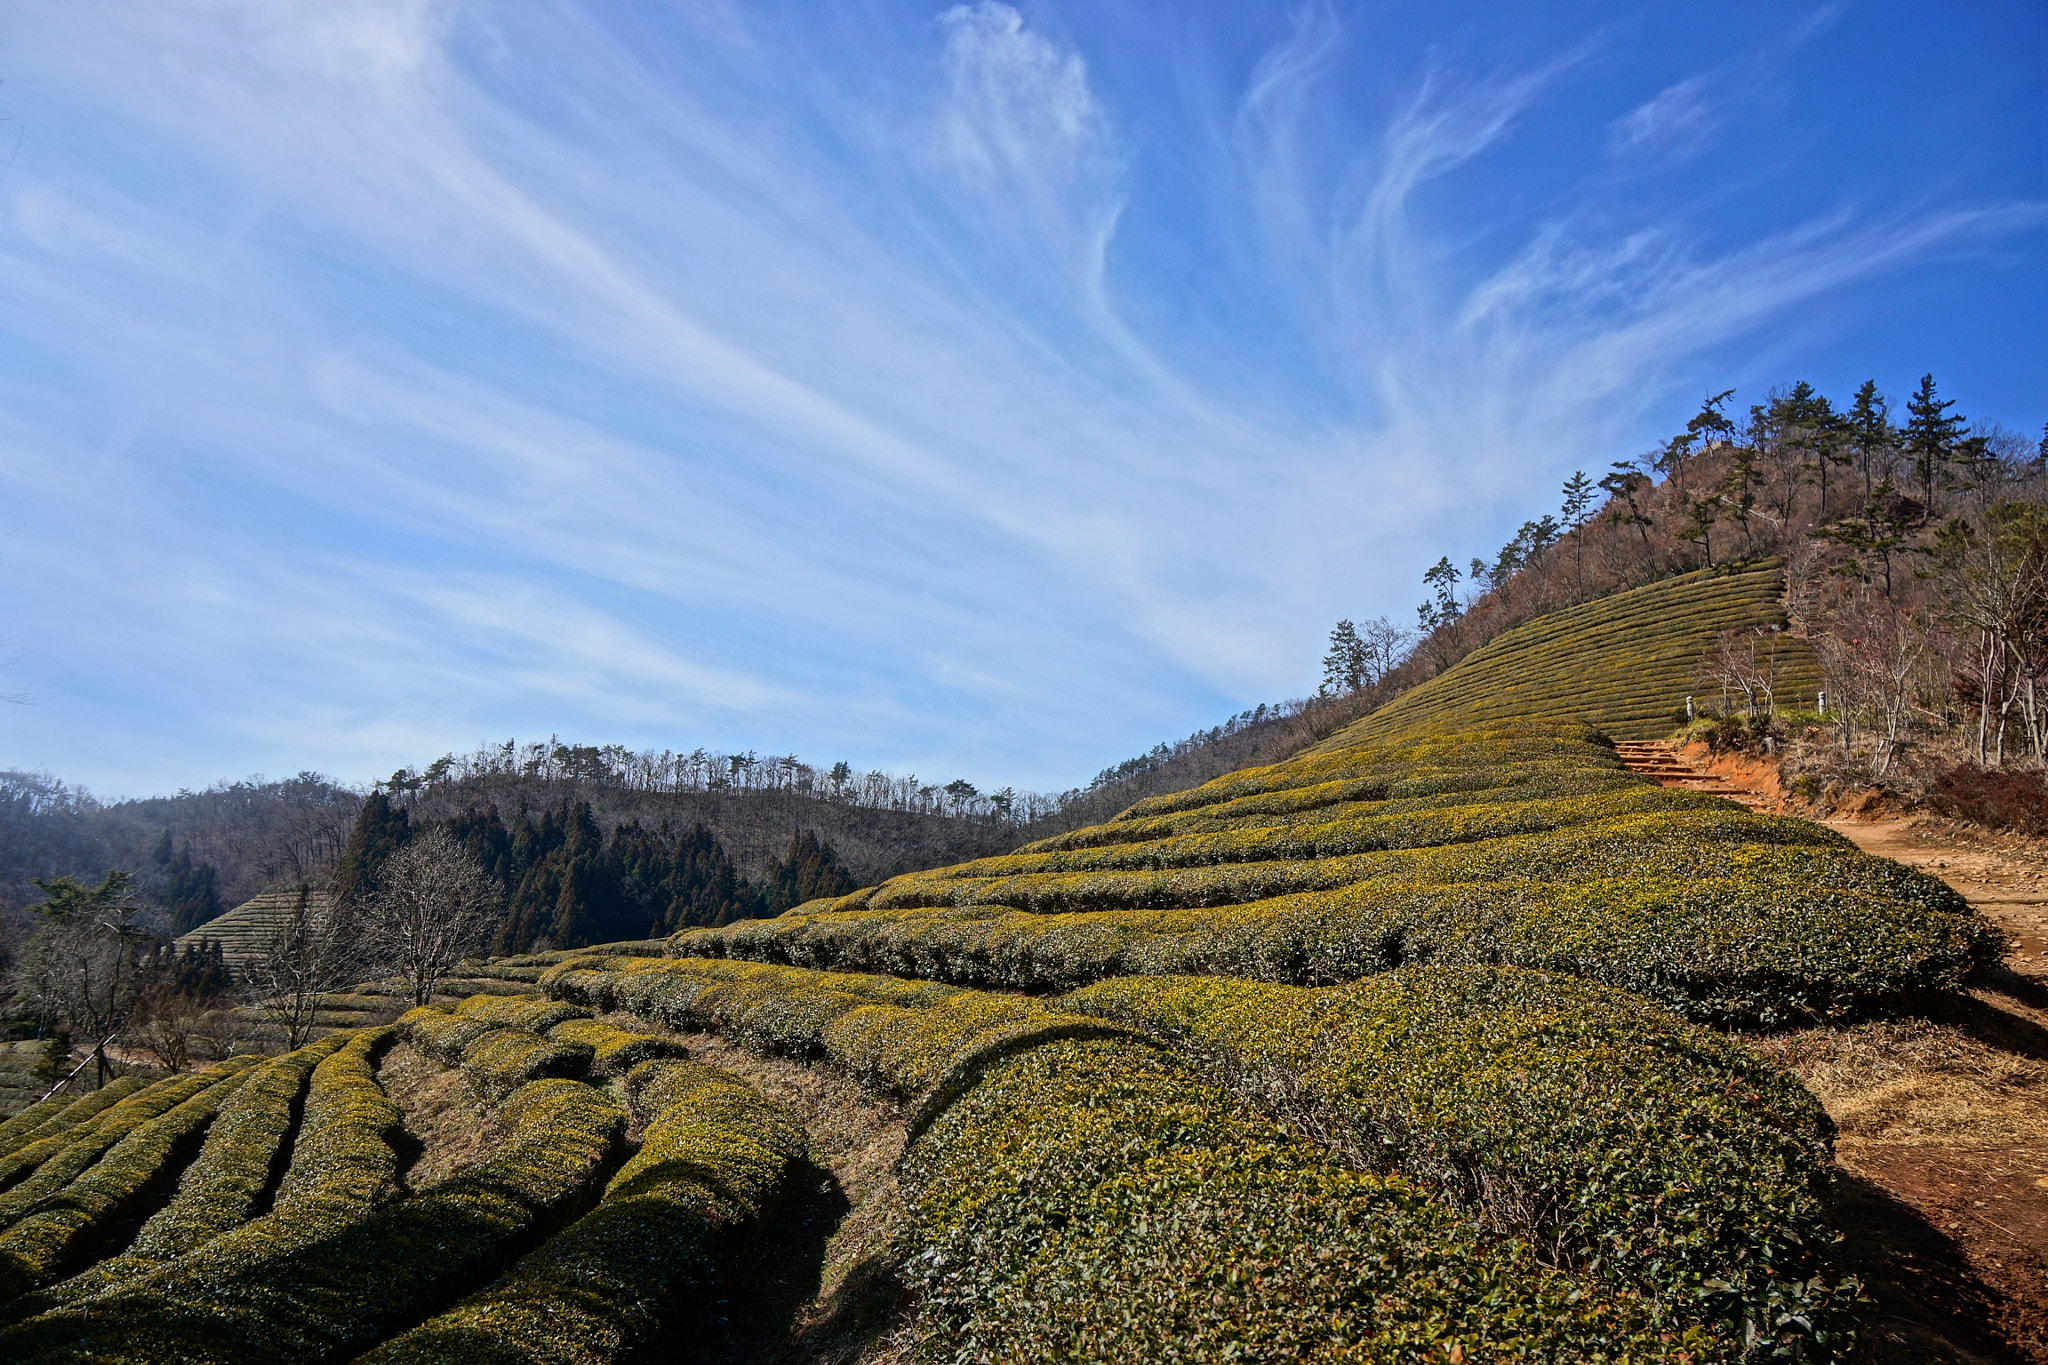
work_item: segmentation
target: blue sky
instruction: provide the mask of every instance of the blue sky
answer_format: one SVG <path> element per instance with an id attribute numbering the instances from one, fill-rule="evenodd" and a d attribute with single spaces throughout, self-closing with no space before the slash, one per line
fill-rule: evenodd
<path id="1" fill-rule="evenodd" d="M 1577 467 L 1597 471 L 1677 428 L 1706 391 L 1810 379 L 1840 397 L 1866 377 L 1899 398 L 1929 369 L 1970 417 L 2037 433 L 2048 407 L 2048 12 L 2034 0 L 1969 4 L 1196 4 L 460 3 L 455 0 L 11 0 L 0 17 L 0 685 L 33 703 L 0 707 L 0 760 L 130 795 L 309 767 L 355 781 L 504 736 L 781 752 L 990 784 L 1055 787 L 1252 703 L 1307 692 L 1333 619 L 1411 613 L 1428 562 L 1490 551 Z"/>

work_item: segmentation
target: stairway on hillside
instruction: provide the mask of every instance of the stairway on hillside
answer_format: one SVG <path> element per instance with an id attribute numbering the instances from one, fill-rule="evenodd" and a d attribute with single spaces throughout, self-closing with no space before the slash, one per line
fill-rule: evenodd
<path id="1" fill-rule="evenodd" d="M 1653 779 L 1663 786 L 1676 787 L 1722 796 L 1754 809 L 1761 809 L 1766 802 L 1757 794 L 1736 786 L 1717 775 L 1699 769 L 1667 743 L 1646 741 L 1615 741 L 1615 750 L 1626 767 Z"/>

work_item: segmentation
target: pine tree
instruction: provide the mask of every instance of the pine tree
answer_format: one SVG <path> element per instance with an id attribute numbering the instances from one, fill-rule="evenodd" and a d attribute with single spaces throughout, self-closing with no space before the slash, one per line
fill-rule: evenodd
<path id="1" fill-rule="evenodd" d="M 1344 618 L 1331 632 L 1329 649 L 1323 660 L 1323 678 L 1318 690 L 1318 696 L 1330 697 L 1362 691 L 1366 684 L 1367 664 L 1365 648 L 1352 622 Z"/>
<path id="2" fill-rule="evenodd" d="M 1582 601 L 1584 593 L 1584 542 L 1583 529 L 1591 517 L 1594 498 L 1595 485 L 1583 471 L 1575 471 L 1562 487 L 1563 502 L 1562 511 L 1564 528 L 1574 539 L 1576 598 Z"/>
<path id="3" fill-rule="evenodd" d="M 363 804 L 335 874 L 331 889 L 336 913 L 344 917 L 365 906 L 375 889 L 377 874 L 384 861 L 404 845 L 411 835 L 410 819 L 405 809 L 393 806 L 382 791 L 373 791 Z"/>
<path id="4" fill-rule="evenodd" d="M 1927 515 L 1933 516 L 1935 491 L 1951 459 L 1955 445 L 1968 424 L 1966 419 L 1948 412 L 1956 400 L 1938 400 L 1934 377 L 1930 373 L 1923 376 L 1918 389 L 1908 403 L 1909 420 L 1904 432 L 1904 445 L 1914 476 L 1920 483 Z"/>
<path id="5" fill-rule="evenodd" d="M 830 842 L 821 842 L 812 831 L 800 831 L 793 837 L 786 856 L 773 866 L 764 891 L 764 910 L 769 915 L 777 915 L 788 909 L 815 899 L 843 896 L 856 889 L 858 884 L 844 867 Z"/>
<path id="6" fill-rule="evenodd" d="M 1859 389 L 1844 422 L 1846 440 L 1863 475 L 1866 501 L 1875 493 L 1878 480 L 1887 472 L 1883 467 L 1891 447 L 1894 433 L 1890 420 L 1888 403 L 1877 391 L 1874 381 L 1866 380 Z"/>

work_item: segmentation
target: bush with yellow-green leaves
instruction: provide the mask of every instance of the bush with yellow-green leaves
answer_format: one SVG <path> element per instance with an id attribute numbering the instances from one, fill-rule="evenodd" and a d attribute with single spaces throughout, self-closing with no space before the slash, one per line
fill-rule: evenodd
<path id="1" fill-rule="evenodd" d="M 349 1035 L 337 1034 L 261 1064 L 243 1079 L 206 1132 L 204 1145 L 180 1179 L 176 1195 L 147 1221 L 125 1251 L 15 1303 L 13 1315 L 24 1316 L 67 1302 L 92 1296 L 161 1265 L 255 1217 L 290 1156 L 295 1112 L 317 1065 L 349 1042 Z"/>
<path id="2" fill-rule="evenodd" d="M 70 1131 L 118 1101 L 126 1098 L 150 1083 L 146 1078 L 127 1076 L 113 1079 L 100 1089 L 81 1095 L 62 1093 L 45 1098 L 0 1126 L 0 1188 L 15 1179 L 24 1170 L 32 1168 L 34 1161 L 24 1164 L 13 1161 L 14 1155 L 36 1141 Z"/>
<path id="3" fill-rule="evenodd" d="M 60 1267 L 133 1213 L 153 1188 L 174 1181 L 223 1103 L 247 1077 L 255 1058 L 236 1058 L 199 1073 L 189 1096 L 154 1117 L 126 1125 L 111 1110 L 98 1126 L 90 1145 L 106 1144 L 87 1164 L 79 1165 L 70 1154 L 60 1154 L 9 1195 L 29 1193 L 47 1173 L 80 1165 L 60 1188 L 46 1189 L 0 1232 L 0 1302 L 9 1301 L 55 1278 Z M 88 1141 L 80 1139 L 73 1148 L 84 1148 Z M 178 1091 L 167 1083 L 166 1093 Z"/>
<path id="4" fill-rule="evenodd" d="M 1103 1034 L 1101 1023 L 1052 1008 L 1034 999 L 880 976 L 819 972 L 728 960 L 591 959 L 557 968 L 548 979 L 548 989 L 559 996 L 654 1019 L 673 1028 L 715 1032 L 760 1051 L 829 1060 L 872 1088 L 901 1097 L 917 1097 L 939 1085 L 964 1059 L 990 1050 L 1028 1046 L 1052 1037 Z"/>
<path id="5" fill-rule="evenodd" d="M 996 858 L 915 875 L 770 919 L 681 932 L 669 941 L 676 956 L 728 957 L 816 968 L 936 978 L 953 984 L 1043 991 L 1121 975 L 1206 973 L 1302 985 L 1344 982 L 1409 963 L 1500 964 L 1579 975 L 1637 992 L 1702 1022 L 1776 1024 L 1895 1008 L 1921 992 L 1953 990 L 2002 956 L 2003 938 L 1938 880 L 1865 854 L 1811 823 L 1752 814 L 1718 798 L 1661 788 L 1621 771 L 1609 745 L 1580 725 L 1497 726 L 1388 744 L 1331 748 L 1142 803 L 1114 821 Z M 1327 819 L 1333 800 L 1405 771 L 1470 782 L 1455 806 Z M 1253 805 L 1279 823 L 1188 834 L 1186 822 L 1207 809 L 1241 813 Z M 1551 784 L 1598 779 L 1591 794 L 1527 796 L 1535 772 Z"/>
<path id="6" fill-rule="evenodd" d="M 697 1341 L 715 1322 L 720 1265 L 731 1239 L 754 1224 L 808 1150 L 803 1130 L 794 1117 L 733 1076 L 696 1063 L 653 1059 L 639 1064 L 635 1095 L 652 1110 L 641 1148 L 611 1181 L 597 1207 L 530 1254 L 497 1283 L 362 1358 L 366 1365 L 464 1365 L 468 1362 L 529 1362 L 533 1365 L 584 1365 L 633 1358 L 661 1335 Z"/>
<path id="7" fill-rule="evenodd" d="M 626 1030 L 588 1018 L 572 1017 L 549 1028 L 547 1035 L 551 1041 L 588 1047 L 592 1053 L 588 1074 L 600 1078 L 623 1076 L 640 1063 L 655 1059 L 679 1059 L 688 1057 L 687 1045 L 671 1038 Z"/>
<path id="8" fill-rule="evenodd" d="M 542 1080 L 517 1090 L 499 1112 L 508 1133 L 487 1159 L 370 1216 L 337 1216 L 305 1203 L 279 1208 L 107 1293 L 49 1310 L 0 1333 L 0 1356 L 14 1362 L 75 1362 L 79 1365 L 265 1365 L 282 1360 L 318 1365 L 348 1360 L 491 1280 L 503 1266 L 582 1206 L 625 1133 L 626 1114 L 594 1088 L 571 1080 Z"/>
<path id="9" fill-rule="evenodd" d="M 418 1049 L 447 1065 L 460 1066 L 484 1091 L 501 1095 L 532 1080 L 550 1077 L 578 1078 L 588 1073 L 594 1049 L 584 1042 L 544 1037 L 541 1030 L 572 1019 L 589 1017 L 586 1009 L 539 997 L 478 996 L 471 997 L 452 1013 L 439 1005 L 419 1006 L 400 1017 L 399 1026 Z"/>
<path id="10" fill-rule="evenodd" d="M 375 1067 L 399 1036 L 393 1027 L 364 1030 L 348 1037 L 343 1046 L 316 1064 L 310 1077 L 299 1130 L 290 1161 L 274 1197 L 278 1207 L 321 1204 L 341 1215 L 355 1215 L 378 1206 L 397 1192 L 398 1157 L 393 1140 L 401 1130 L 402 1116 L 377 1083 Z"/>
<path id="11" fill-rule="evenodd" d="M 913 1326 L 927 1358 L 950 1360 L 1542 1361 L 1686 1361 L 1727 1359 L 1702 1332 L 1660 1333 L 1643 1303 L 1541 1265 L 1525 1244 L 1478 1229 L 1430 1191 L 1396 1175 L 1364 1173 L 1335 1164 L 1165 1052 L 1128 1039 L 1061 1040 L 999 1060 L 917 1140 L 905 1158 L 906 1210 L 896 1246 L 917 1310 Z"/>
<path id="12" fill-rule="evenodd" d="M 1641 1297 L 1667 1328 L 1707 1327 L 1730 1354 L 1757 1340 L 1787 1351 L 1835 1349 L 1846 1340 L 1855 1293 L 1836 1264 L 1823 1202 L 1829 1180 L 1832 1125 L 1806 1089 L 1737 1042 L 1677 1019 L 1634 996 L 1570 978 L 1512 969 L 1416 967 L 1321 991 L 1198 976 L 1119 978 L 1065 996 L 1063 1007 L 1149 1029 L 1217 1060 L 1248 1089 L 1369 1167 L 1399 1170 L 1450 1194 L 1488 1225 L 1543 1249 L 1546 1258 Z"/>
<path id="13" fill-rule="evenodd" d="M 18 1177 L 0 1195 L 0 1228 L 6 1228 L 41 1206 L 42 1201 L 71 1182 L 109 1150 L 139 1128 L 240 1071 L 251 1059 L 240 1059 L 200 1072 L 174 1076 L 141 1088 L 70 1129 L 34 1141 L 7 1159 Z"/>

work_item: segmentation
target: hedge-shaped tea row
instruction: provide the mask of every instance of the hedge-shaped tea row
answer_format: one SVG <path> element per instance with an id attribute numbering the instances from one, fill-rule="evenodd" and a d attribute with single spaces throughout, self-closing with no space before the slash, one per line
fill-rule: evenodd
<path id="1" fill-rule="evenodd" d="M 357 1032 L 315 1066 L 309 1080 L 299 1132 L 288 1167 L 275 1195 L 278 1209 L 318 1206 L 338 1217 L 355 1217 L 372 1209 L 396 1193 L 398 1158 L 393 1141 L 401 1129 L 402 1116 L 375 1079 L 376 1064 L 398 1037 L 395 1028 L 383 1027 Z"/>
<path id="2" fill-rule="evenodd" d="M 1646 780 L 1622 767 L 1602 748 L 1606 762 L 1589 763 L 1578 754 L 1536 762 L 1425 770 L 1400 778 L 1356 779 L 1246 797 L 1171 814 L 1119 820 L 1073 832 L 1011 854 L 990 856 L 961 866 L 968 873 L 1104 865 L 1131 865 L 1139 847 L 1158 845 L 1157 865 L 1214 860 L 1197 852 L 1179 858 L 1167 856 L 1189 838 L 1346 824 L 1373 818 L 1397 846 L 1431 841 L 1424 816 L 1472 805 L 1503 806 L 1594 795 L 1644 787 Z M 1404 836 L 1395 822 L 1402 816 L 1415 823 L 1416 836 Z"/>
<path id="3" fill-rule="evenodd" d="M 243 1080 L 209 1129 L 200 1152 L 182 1176 L 176 1196 L 145 1223 L 127 1250 L 13 1305 L 20 1317 L 95 1295 L 173 1259 L 250 1220 L 279 1172 L 276 1168 L 289 1153 L 294 1111 L 316 1065 L 348 1042 L 348 1035 L 335 1035 L 264 1063 Z"/>
<path id="4" fill-rule="evenodd" d="M 768 965 L 704 960 L 627 959 L 590 959 L 588 968 L 572 962 L 553 970 L 546 981 L 551 992 L 601 1008 L 624 1010 L 675 1028 L 718 1032 L 756 1050 L 827 1059 L 872 1087 L 906 1097 L 921 1095 L 939 1082 L 966 1052 L 998 1041 L 1015 1042 L 1072 1031 L 1099 1032 L 1099 1026 L 1027 998 L 870 976 L 814 972 Z"/>
<path id="5" fill-rule="evenodd" d="M 9 1301 L 53 1279 L 66 1259 L 124 1217 L 129 1217 L 150 1188 L 176 1173 L 222 1105 L 245 1079 L 257 1059 L 238 1057 L 199 1074 L 208 1083 L 160 1115 L 131 1126 L 66 1183 L 33 1203 L 0 1234 L 0 1302 Z M 62 1155 L 46 1164 L 37 1176 L 68 1163 Z M 113 1137 L 121 1125 L 102 1124 L 100 1136 Z"/>
<path id="6" fill-rule="evenodd" d="M 690 1062 L 648 1061 L 634 1073 L 636 1101 L 655 1107 L 640 1150 L 614 1178 L 596 1209 L 529 1254 L 501 1281 L 362 1358 L 364 1365 L 461 1365 L 470 1361 L 607 1362 L 634 1357 L 661 1334 L 687 1340 L 704 1332 L 715 1320 L 718 1269 L 724 1240 L 752 1226 L 808 1148 L 798 1120 L 741 1080 L 713 1068 Z M 589 1026 L 572 1020 L 556 1031 Z"/>
<path id="7" fill-rule="evenodd" d="M 1753 814 L 1724 806 L 1718 810 L 1614 817 L 1562 830 L 1435 847 L 1295 861 L 1231 863 L 1198 868 L 1107 872 L 1025 872 L 1002 877 L 893 882 L 863 908 L 882 910 L 998 906 L 1041 913 L 1227 905 L 1311 891 L 1327 891 L 1375 879 L 1452 885 L 1480 881 L 1579 881 L 1646 874 L 1666 878 L 1738 878 L 1752 885 L 1758 898 L 1774 895 L 1782 886 L 1876 894 L 1949 914 L 1968 914 L 1967 903 L 1944 883 L 1887 859 L 1861 853 L 1832 831 L 1808 821 Z M 687 949 L 696 939 L 679 935 L 678 946 Z"/>
<path id="8" fill-rule="evenodd" d="M 623 1076 L 641 1063 L 656 1059 L 680 1059 L 689 1056 L 687 1047 L 674 1039 L 626 1030 L 588 1018 L 570 1018 L 550 1028 L 547 1035 L 551 1041 L 586 1047 L 592 1051 L 588 1074 L 601 1078 Z"/>
<path id="9" fill-rule="evenodd" d="M 138 1090 L 75 1127 L 32 1142 L 10 1157 L 9 1164 L 19 1177 L 0 1196 L 0 1228 L 8 1227 L 36 1206 L 38 1202 L 70 1182 L 118 1142 L 144 1124 L 163 1115 L 241 1068 L 224 1064 L 207 1071 L 174 1076 Z"/>
<path id="10" fill-rule="evenodd" d="M 630 1008 L 683 1027 L 716 1028 L 753 1045 L 824 1056 L 902 1094 L 932 1091 L 914 1123 L 912 1221 L 899 1249 L 904 1273 L 920 1294 L 928 1344 L 951 1358 L 1030 1360 L 1100 1352 L 1090 1358 L 1217 1358 L 1233 1347 L 1262 1358 L 1364 1343 L 1389 1356 L 1456 1339 L 1474 1359 L 1577 1359 L 1620 1345 L 1658 1359 L 1645 1309 L 1539 1267 L 1525 1246 L 1484 1235 L 1406 1181 L 1343 1172 L 1152 1046 L 1128 1036 L 1088 1036 L 1086 1022 L 1026 999 L 962 992 L 924 983 L 728 963 L 591 959 L 551 971 L 548 988 L 603 1008 Z M 1708 1343 L 1704 1331 L 1678 1337 L 1696 1348 Z M 1175 1265 L 1197 1282 L 1173 1284 Z"/>
<path id="11" fill-rule="evenodd" d="M 1389 1165 L 1458 1196 L 1490 1223 L 1611 1284 L 1644 1296 L 1666 1327 L 1709 1326 L 1730 1355 L 1759 1338 L 1796 1354 L 1802 1345 L 1836 1351 L 1846 1334 L 1847 1304 L 1823 1208 L 1832 1125 L 1805 1089 L 1736 1042 L 1680 1021 L 1634 997 L 1564 977 L 1500 968 L 1410 968 L 1343 987 L 1309 990 L 1215 978 L 1123 978 L 1066 996 L 1064 1007 L 1137 1025 L 1221 1055 L 1249 1084 L 1321 1126 L 1323 1113 L 1342 1118 L 1341 1141 L 1372 1166 Z"/>
<path id="12" fill-rule="evenodd" d="M 130 1076 L 111 1080 L 106 1086 L 82 1096 L 62 1094 L 47 1097 L 0 1126 L 0 1187 L 4 1187 L 25 1168 L 10 1159 L 32 1142 L 71 1130 L 113 1104 L 131 1095 L 149 1083 L 141 1078 Z"/>
<path id="13" fill-rule="evenodd" d="M 1415 884 L 1386 880 L 1217 908 L 1036 914 L 982 908 L 783 916 L 679 936 L 678 952 L 931 978 L 961 985 L 1030 989 L 1067 988 L 1122 975 L 1219 974 L 1290 984 L 1340 983 L 1410 963 L 1500 964 L 1569 972 L 1643 994 L 1697 1021 L 1767 1023 L 1843 1016 L 1921 991 L 1954 989 L 2003 951 L 1998 933 L 1974 916 L 1940 913 L 1887 896 L 1809 886 L 1755 886 L 1743 880 L 1636 875 L 1576 882 Z"/>
<path id="14" fill-rule="evenodd" d="M 1725 1359 L 1700 1330 L 1660 1340 L 1641 1305 L 1539 1265 L 1526 1245 L 1479 1231 L 1433 1194 L 1400 1177 L 1363 1174 L 1334 1165 L 1170 1055 L 1129 1039 L 1059 1040 L 997 1061 L 913 1146 L 905 1158 L 906 1214 L 897 1257 L 918 1311 L 913 1325 L 930 1357 L 978 1361 L 1105 1360 L 1640 1361 Z"/>
<path id="15" fill-rule="evenodd" d="M 466 1002 L 462 1010 L 452 1013 L 437 1005 L 418 1007 L 401 1016 L 399 1025 L 419 1050 L 447 1065 L 460 1066 L 486 1090 L 501 1094 L 529 1081 L 549 1077 L 579 1078 L 589 1071 L 593 1049 L 584 1043 L 546 1038 L 532 1028 L 493 1022 L 492 1014 L 514 1013 L 509 1010 L 467 1010 L 474 1001 L 487 1000 L 521 1007 L 518 1012 L 545 1025 L 584 1015 L 587 1011 L 539 998 L 478 997 Z"/>
<path id="16" fill-rule="evenodd" d="M 418 1321 L 485 1281 L 582 1200 L 623 1136 L 626 1115 L 591 1086 L 546 1079 L 519 1089 L 499 1111 L 508 1133 L 488 1159 L 369 1217 L 337 1216 L 303 1204 L 261 1217 L 112 1292 L 39 1315 L 0 1334 L 0 1355 L 13 1362 L 90 1362 L 94 1365 L 266 1365 L 282 1359 L 312 1365 L 349 1360 L 407 1323 Z"/>
<path id="17" fill-rule="evenodd" d="M 1672 713 L 1689 693 L 1699 693 L 1698 666 L 1722 629 L 1765 627 L 1781 620 L 1782 577 L 1774 567 L 1730 575 L 1704 571 L 1616 594 L 1540 617 L 1501 634 L 1450 669 L 1408 691 L 1338 735 L 1349 744 L 1368 738 L 1411 735 L 1446 725 L 1464 726 L 1498 717 L 1582 717 L 1623 739 L 1649 739 L 1670 732 Z M 1780 702 L 1811 703 L 1820 677 L 1810 646 L 1789 634 L 1777 634 L 1770 643 L 1776 654 L 1776 693 Z"/>

